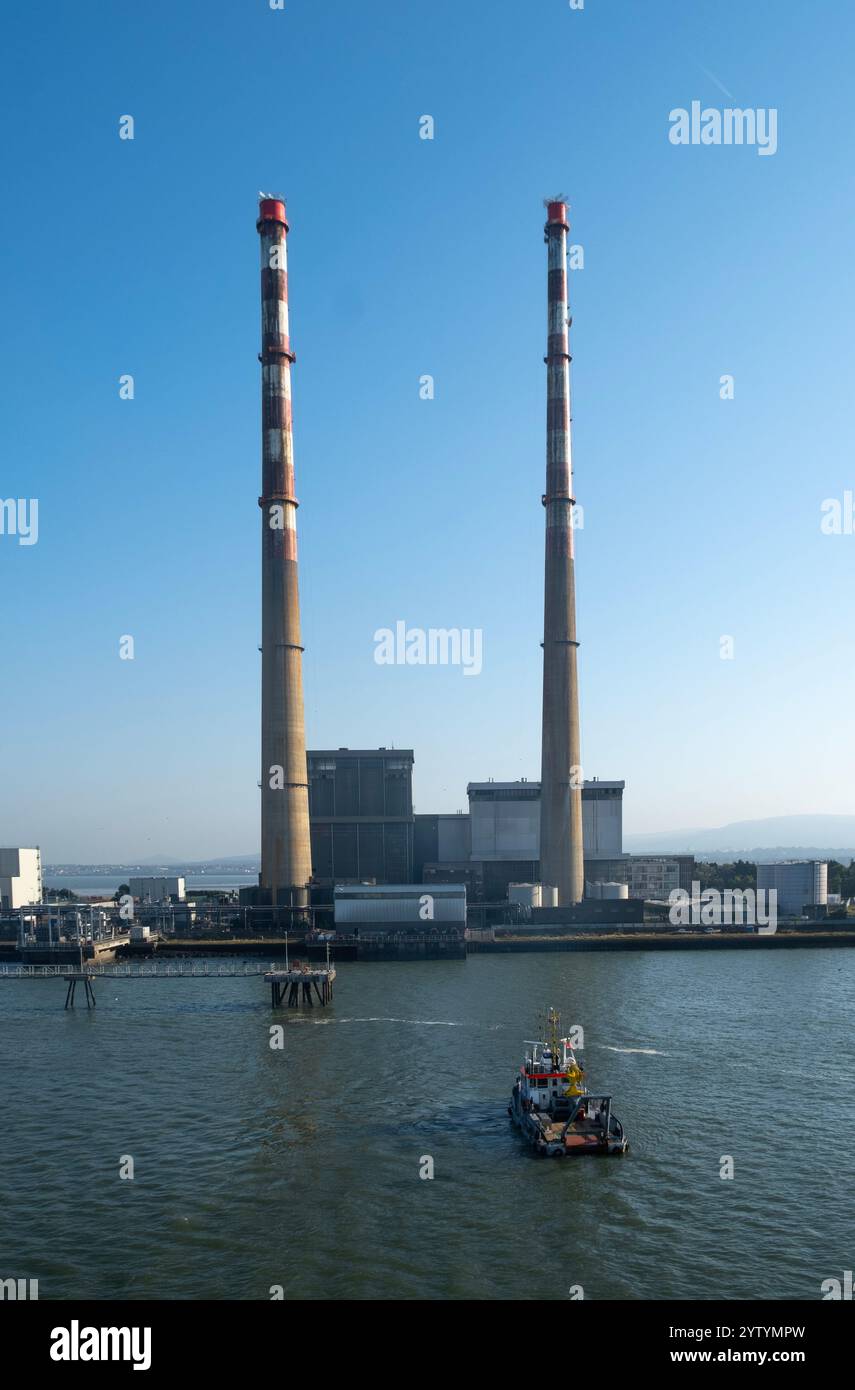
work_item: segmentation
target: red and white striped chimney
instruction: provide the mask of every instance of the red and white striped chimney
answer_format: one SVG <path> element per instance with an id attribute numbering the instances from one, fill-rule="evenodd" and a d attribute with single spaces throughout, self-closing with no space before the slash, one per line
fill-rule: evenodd
<path id="1" fill-rule="evenodd" d="M 289 337 L 286 235 L 289 231 L 284 200 L 262 197 L 257 224 L 261 248 L 262 494 L 259 500 L 262 517 L 262 719 L 261 884 L 273 904 L 301 906 L 307 902 L 311 863 L 297 556 L 297 538 L 292 429 L 291 366 L 294 359 Z"/>
<path id="2" fill-rule="evenodd" d="M 546 518 L 540 855 L 542 884 L 557 888 L 559 905 L 572 905 L 584 897 L 581 766 L 575 601 L 571 432 L 569 326 L 566 257 L 569 226 L 567 203 L 555 201 L 548 203 L 545 237 L 548 251 L 547 435 L 546 491 L 542 499 Z"/>

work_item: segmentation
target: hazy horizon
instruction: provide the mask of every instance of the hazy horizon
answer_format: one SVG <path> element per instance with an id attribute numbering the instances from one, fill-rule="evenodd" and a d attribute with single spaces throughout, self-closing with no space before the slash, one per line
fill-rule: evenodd
<path id="1" fill-rule="evenodd" d="M 697 844 L 697 852 L 706 854 L 714 850 L 776 850 L 837 849 L 843 852 L 855 851 L 855 816 L 779 817 L 731 823 L 726 826 L 683 828 L 655 832 L 639 833 L 624 829 L 624 852 L 661 854 L 669 849 L 674 853 L 693 848 L 692 841 L 707 841 L 707 845 Z M 181 856 L 172 851 L 143 856 L 131 855 L 111 860 L 98 860 L 90 857 L 71 860 L 43 859 L 50 867 L 62 867 L 70 864 L 139 866 L 144 867 L 241 863 L 245 861 L 260 863 L 259 849 L 253 851 Z M 838 832 L 842 838 L 833 840 Z M 775 838 L 779 832 L 784 838 Z"/>

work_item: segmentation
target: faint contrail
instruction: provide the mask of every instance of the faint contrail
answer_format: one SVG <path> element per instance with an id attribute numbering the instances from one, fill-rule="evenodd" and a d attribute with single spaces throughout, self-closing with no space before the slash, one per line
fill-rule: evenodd
<path id="1" fill-rule="evenodd" d="M 731 100 L 735 100 L 735 98 L 731 92 L 722 84 L 716 76 L 702 65 L 699 64 L 700 68 L 710 80 L 714 82 L 717 87 Z"/>

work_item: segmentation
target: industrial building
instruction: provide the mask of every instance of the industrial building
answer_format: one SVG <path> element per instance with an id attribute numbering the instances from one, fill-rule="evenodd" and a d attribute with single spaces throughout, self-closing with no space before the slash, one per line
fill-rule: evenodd
<path id="1" fill-rule="evenodd" d="M 414 750 L 380 748 L 365 750 L 340 749 L 308 751 L 308 764 L 311 849 L 316 897 L 335 883 L 374 881 L 378 883 L 407 884 L 413 881 L 414 823 L 412 785 Z"/>
<path id="2" fill-rule="evenodd" d="M 805 908 L 826 907 L 828 902 L 827 881 L 827 863 L 820 861 L 791 861 L 776 863 L 757 864 L 757 891 L 777 891 L 777 913 L 800 915 Z"/>
<path id="3" fill-rule="evenodd" d="M 185 877 L 154 876 L 130 877 L 127 884 L 131 895 L 138 903 L 160 903 L 165 901 L 180 902 L 185 901 Z"/>
<path id="4" fill-rule="evenodd" d="M 540 812 L 541 784 L 523 779 L 517 782 L 472 782 L 467 787 L 470 812 L 471 859 L 479 861 L 494 862 L 511 859 L 536 860 L 540 858 L 541 817 Z M 586 857 L 598 858 L 622 854 L 622 799 L 625 782 L 593 780 L 584 782 L 581 793 L 584 853 Z"/>
<path id="5" fill-rule="evenodd" d="M 535 781 L 469 783 L 469 813 L 414 814 L 412 782 L 414 759 L 413 749 L 309 750 L 310 817 L 315 898 L 329 900 L 331 886 L 341 882 L 390 884 L 415 882 L 463 884 L 474 901 L 500 901 L 507 897 L 509 882 L 539 882 L 540 784 Z M 585 860 L 597 879 L 614 877 L 605 869 L 621 858 L 623 781 L 586 781 L 582 791 Z"/>
<path id="6" fill-rule="evenodd" d="M 540 783 L 523 779 L 516 782 L 476 782 L 468 784 L 469 814 L 415 816 L 415 874 L 426 882 L 451 881 L 466 882 L 471 901 L 498 902 L 508 897 L 509 884 L 546 884 L 540 861 Z M 629 899 L 667 900 L 673 888 L 691 889 L 695 863 L 693 855 L 629 855 L 622 852 L 622 815 L 623 781 L 594 779 L 584 782 L 581 792 L 586 898 L 606 898 L 597 885 L 625 884 Z"/>
<path id="7" fill-rule="evenodd" d="M 42 868 L 40 848 L 2 848 L 0 852 L 0 910 L 12 910 L 41 902 L 43 897 Z"/>
<path id="8" fill-rule="evenodd" d="M 429 887 L 423 884 L 395 884 L 383 886 L 343 885 L 335 887 L 334 904 L 336 931 L 345 934 L 387 932 L 425 933 L 431 931 L 452 932 L 462 934 L 466 926 L 466 891 L 464 886 L 441 884 Z"/>
<path id="9" fill-rule="evenodd" d="M 650 901 L 668 901 L 671 891 L 679 888 L 691 892 L 695 863 L 694 855 L 623 855 L 586 861 L 586 873 L 589 884 L 613 882 L 627 884 L 630 898 L 639 898 Z"/>
<path id="10" fill-rule="evenodd" d="M 507 898 L 509 883 L 541 882 L 540 849 L 540 782 L 524 779 L 514 782 L 473 782 L 468 785 L 469 814 L 415 816 L 415 871 L 425 882 L 448 881 L 466 882 L 472 900 L 499 901 Z M 584 856 L 587 878 L 612 878 L 598 868 L 600 859 L 605 866 L 622 857 L 622 799 L 625 782 L 594 779 L 584 782 L 581 792 Z"/>

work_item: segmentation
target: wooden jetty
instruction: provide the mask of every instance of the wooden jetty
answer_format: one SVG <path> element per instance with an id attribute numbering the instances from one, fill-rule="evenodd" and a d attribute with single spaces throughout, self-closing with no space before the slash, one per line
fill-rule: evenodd
<path id="1" fill-rule="evenodd" d="M 284 970 L 269 971 L 263 978 L 271 985 L 271 1007 L 277 1007 L 285 1003 L 294 1008 L 302 1002 L 310 1006 L 314 1006 L 312 995 L 313 986 L 319 1002 L 322 1006 L 332 1001 L 333 993 L 333 983 L 336 977 L 335 968 L 330 966 L 319 969 L 313 969 L 307 966 L 292 966 Z"/>

